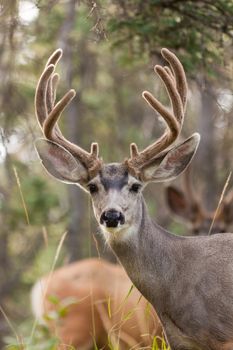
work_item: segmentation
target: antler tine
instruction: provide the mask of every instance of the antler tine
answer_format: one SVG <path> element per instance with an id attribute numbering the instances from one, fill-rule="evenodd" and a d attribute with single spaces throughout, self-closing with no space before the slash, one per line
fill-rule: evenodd
<path id="1" fill-rule="evenodd" d="M 172 107 L 172 112 L 162 105 L 162 103 L 155 98 L 152 94 L 145 90 L 142 95 L 149 105 L 162 116 L 166 123 L 167 127 L 164 133 L 159 139 L 139 153 L 136 144 L 131 144 L 130 148 L 131 152 L 131 157 L 128 161 L 129 168 L 142 168 L 144 164 L 154 157 L 163 150 L 164 150 L 173 143 L 178 136 L 182 127 L 184 116 L 184 107 L 186 102 L 187 86 L 184 72 L 181 64 L 174 54 L 164 48 L 161 52 L 172 68 L 167 67 L 155 66 L 155 71 L 163 82 L 167 91 Z"/>
<path id="2" fill-rule="evenodd" d="M 56 141 L 56 138 L 54 134 L 53 136 L 53 130 L 61 114 L 65 108 L 69 103 L 75 96 L 76 94 L 74 90 L 69 90 L 63 97 L 52 109 L 44 123 L 43 127 L 43 131 L 46 138 L 52 140 Z"/>
<path id="3" fill-rule="evenodd" d="M 52 65 L 56 66 L 58 62 L 62 56 L 63 53 L 62 49 L 58 48 L 60 49 L 55 50 L 49 58 L 47 62 L 45 67 L 47 67 L 52 64 Z"/>
<path id="4" fill-rule="evenodd" d="M 55 106 L 52 100 L 56 90 L 53 88 L 51 88 L 52 92 L 47 89 L 47 103 L 52 106 L 52 108 L 48 116 L 45 120 L 43 126 L 43 131 L 44 135 L 47 139 L 51 140 L 60 144 L 70 151 L 73 155 L 78 156 L 84 164 L 89 164 L 89 158 L 98 158 L 98 149 L 95 147 L 91 147 L 91 152 L 89 153 L 83 149 L 67 140 L 62 134 L 59 127 L 58 128 L 57 122 L 65 108 L 76 95 L 75 91 L 72 89 L 67 92 L 62 98 L 61 100 L 57 102 Z M 54 88 L 53 80 L 54 79 L 50 78 L 51 84 Z M 49 89 L 49 83 L 48 86 Z"/>
<path id="5" fill-rule="evenodd" d="M 48 82 L 47 94 L 46 99 L 47 109 L 48 113 L 50 113 L 54 105 L 56 98 L 56 90 L 59 79 L 59 74 L 55 73 L 53 74 L 52 74 Z M 47 62 L 45 68 L 52 64 L 53 66 L 54 64 L 54 71 L 55 69 L 57 64 L 62 56 L 63 52 L 61 49 L 57 49 L 50 57 Z"/>
<path id="6" fill-rule="evenodd" d="M 178 91 L 176 86 L 176 82 L 172 76 L 168 73 L 166 69 L 160 66 L 155 66 L 155 71 L 159 76 L 163 82 L 167 91 L 169 98 L 171 102 L 173 113 L 170 113 L 171 114 L 171 118 L 173 121 L 174 117 L 176 118 L 178 123 L 182 124 L 184 116 L 184 111 L 182 102 L 181 97 Z M 166 108 L 164 109 L 168 112 Z"/>
<path id="7" fill-rule="evenodd" d="M 47 62 L 45 68 L 44 72 L 41 77 L 38 83 L 35 97 L 36 111 L 39 123 L 42 127 L 45 119 L 47 118 L 47 114 L 52 110 L 54 103 L 54 97 L 56 86 L 55 81 L 58 81 L 59 77 L 58 74 L 52 74 L 56 66 L 62 55 L 62 49 L 57 49 L 50 57 Z M 42 110 L 41 108 L 42 105 Z"/>
<path id="8" fill-rule="evenodd" d="M 90 173 L 94 173 L 100 165 L 100 161 L 98 158 L 98 144 L 94 143 L 91 146 L 91 152 L 89 153 L 77 145 L 74 144 L 67 140 L 62 134 L 57 124 L 57 122 L 63 111 L 74 97 L 76 93 L 73 89 L 69 90 L 55 105 L 56 95 L 56 89 L 59 78 L 58 74 L 54 72 L 55 67 L 62 55 L 62 50 L 58 49 L 51 55 L 39 80 L 37 87 L 35 96 L 36 114 L 44 135 L 48 139 L 62 146 L 70 152 L 86 166 Z"/>
<path id="9" fill-rule="evenodd" d="M 62 49 L 57 49 L 50 57 L 47 62 L 44 71 L 41 76 L 37 86 L 35 97 L 36 114 L 40 125 L 43 129 L 44 120 L 48 117 L 48 113 L 52 110 L 54 102 L 53 97 L 54 93 L 55 85 L 52 87 L 53 76 L 59 76 L 53 73 L 58 62 L 62 55 Z"/>
<path id="10" fill-rule="evenodd" d="M 184 70 L 182 65 L 178 59 L 172 52 L 165 48 L 161 49 L 161 53 L 164 58 L 170 65 L 172 69 L 172 71 L 175 77 L 176 85 L 177 89 L 179 93 L 183 104 L 184 110 L 185 113 L 187 99 L 187 95 L 188 89 L 186 77 Z"/>
<path id="11" fill-rule="evenodd" d="M 40 126 L 41 126 L 43 132 L 43 125 L 45 120 L 48 116 L 47 103 L 47 92 L 48 82 L 50 78 L 54 71 L 54 65 L 48 65 L 42 74 L 40 78 L 36 89 L 35 98 L 35 105 L 36 115 Z"/>
<path id="12" fill-rule="evenodd" d="M 59 79 L 59 75 L 57 73 L 53 73 L 48 82 L 47 94 L 46 99 L 47 111 L 49 114 L 52 110 L 54 106 L 56 98 L 56 90 Z"/>
<path id="13" fill-rule="evenodd" d="M 163 68 L 165 69 L 169 76 L 173 79 L 174 83 L 176 83 L 175 80 L 174 74 L 173 73 L 169 66 L 164 66 Z"/>
<path id="14" fill-rule="evenodd" d="M 56 89 L 59 78 L 59 74 L 55 73 L 54 74 L 53 73 L 48 81 L 48 85 L 46 97 L 47 112 L 50 113 L 54 105 L 56 94 Z M 57 49 L 49 58 L 46 64 L 45 69 L 51 65 L 54 65 L 54 71 L 58 62 L 62 56 L 62 52 L 63 53 L 61 49 Z"/>

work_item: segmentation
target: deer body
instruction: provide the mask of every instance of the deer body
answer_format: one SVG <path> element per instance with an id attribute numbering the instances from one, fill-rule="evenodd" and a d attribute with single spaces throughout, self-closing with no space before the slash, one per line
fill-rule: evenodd
<path id="1" fill-rule="evenodd" d="M 171 234 L 153 222 L 148 213 L 144 200 L 140 197 L 140 205 L 137 205 L 136 220 L 134 220 L 134 230 L 131 229 L 113 234 L 106 229 L 102 228 L 104 236 L 124 267 L 133 283 L 154 307 L 164 327 L 171 349 L 178 350 L 178 349 L 225 350 L 228 342 L 232 339 L 233 331 L 233 263 L 232 255 L 233 249 L 233 240 L 231 234 L 197 237 L 180 237 Z M 106 179 L 110 172 L 106 170 Z M 114 167 L 121 167 L 120 163 Z M 116 204 L 118 198 L 115 196 Z"/>
<path id="2" fill-rule="evenodd" d="M 35 316 L 42 320 L 44 315 L 46 320 L 52 312 L 56 310 L 72 298 L 72 302 L 67 306 L 65 315 L 61 319 L 47 320 L 48 325 L 53 332 L 57 335 L 61 343 L 74 346 L 75 348 L 87 350 L 92 349 L 95 341 L 99 349 L 106 347 L 110 341 L 114 347 L 119 346 L 120 349 L 128 349 L 133 346 L 144 347 L 152 345 L 154 335 L 162 337 L 161 327 L 157 317 L 153 309 L 148 308 L 148 303 L 134 287 L 130 293 L 132 284 L 122 267 L 107 262 L 101 259 L 92 258 L 87 259 L 68 265 L 56 270 L 53 274 L 44 277 L 36 283 L 32 291 L 32 305 Z M 50 301 L 49 297 L 56 297 L 59 301 L 58 305 Z"/>
<path id="3" fill-rule="evenodd" d="M 233 241 L 230 235 L 222 236 L 218 235 L 201 239 L 175 237 L 155 225 L 151 230 L 150 219 L 145 219 L 141 226 L 142 232 L 138 231 L 131 242 L 109 243 L 113 249 L 128 273 L 130 278 L 140 291 L 150 302 L 154 307 L 164 327 L 171 349 L 205 349 L 217 350 L 224 349 L 224 344 L 232 338 L 233 328 L 233 293 L 232 289 L 233 281 L 233 270 L 232 257 Z M 219 247 L 225 252 L 219 257 Z M 211 338 L 206 337 L 211 333 Z"/>
<path id="4" fill-rule="evenodd" d="M 171 67 L 155 66 L 155 70 L 165 85 L 172 105 L 172 111 L 164 107 L 153 95 L 146 91 L 142 95 L 150 106 L 164 118 L 167 128 L 160 138 L 141 152 L 133 142 L 130 147 L 130 157 L 122 163 L 104 164 L 99 155 L 98 144 L 93 144 L 89 153 L 65 139 L 57 125 L 57 121 L 63 109 L 74 96 L 74 90 L 69 91 L 55 106 L 56 76 L 53 72 L 56 64 L 61 55 L 61 50 L 56 51 L 50 58 L 37 86 L 36 97 L 36 113 L 45 138 L 36 142 L 36 147 L 42 163 L 49 173 L 60 181 L 77 184 L 90 193 L 96 219 L 106 240 L 121 262 L 134 284 L 145 297 L 151 302 L 158 314 L 164 328 L 171 350 L 233 350 L 233 235 L 197 237 L 176 237 L 151 221 L 141 192 L 148 183 L 172 180 L 182 172 L 191 161 L 199 142 L 199 135 L 195 134 L 179 144 L 173 145 L 180 133 L 183 123 L 187 97 L 187 85 L 184 70 L 176 56 L 166 49 L 162 49 L 162 55 Z"/>

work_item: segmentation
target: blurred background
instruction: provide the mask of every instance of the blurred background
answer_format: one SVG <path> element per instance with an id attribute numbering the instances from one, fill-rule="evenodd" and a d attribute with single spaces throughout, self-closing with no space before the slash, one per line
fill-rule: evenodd
<path id="1" fill-rule="evenodd" d="M 148 106 L 141 97 L 142 90 L 149 90 L 165 104 L 169 103 L 165 90 L 153 71 L 154 64 L 164 64 L 160 54 L 161 47 L 167 47 L 177 54 L 185 68 L 189 84 L 188 105 L 182 134 L 184 138 L 197 130 L 202 137 L 200 146 L 192 166 L 192 176 L 195 193 L 199 193 L 207 210 L 215 210 L 227 178 L 232 170 L 233 138 L 233 0 L 189 0 L 185 1 L 169 0 L 102 0 L 96 1 L 71 0 L 0 0 L 0 225 L 0 349 L 7 343 L 12 345 L 16 336 L 25 338 L 30 335 L 33 320 L 29 300 L 31 286 L 42 275 L 50 271 L 62 235 L 67 232 L 55 266 L 88 257 L 100 255 L 111 261 L 116 260 L 103 243 L 96 227 L 89 197 L 76 186 L 68 186 L 52 179 L 45 173 L 35 153 L 34 142 L 42 134 L 34 114 L 34 94 L 37 81 L 50 54 L 59 47 L 65 51 L 57 69 L 61 77 L 58 89 L 59 98 L 72 86 L 78 94 L 60 119 L 60 126 L 68 139 L 88 150 L 92 141 L 99 142 L 101 155 L 105 162 L 121 161 L 129 155 L 129 144 L 133 141 L 143 148 L 159 136 L 164 128 L 164 123 Z M 149 186 L 145 192 L 150 211 L 160 224 L 178 234 L 185 234 L 188 226 L 174 218 L 169 211 L 165 198 L 163 186 L 155 184 Z M 233 186 L 233 178 L 230 179 L 227 191 Z M 177 180 L 178 186 L 182 186 L 182 176 Z"/>

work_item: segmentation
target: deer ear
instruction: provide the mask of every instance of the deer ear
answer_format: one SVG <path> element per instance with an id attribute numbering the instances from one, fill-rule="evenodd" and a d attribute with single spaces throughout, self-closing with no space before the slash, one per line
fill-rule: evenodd
<path id="1" fill-rule="evenodd" d="M 84 184 L 88 178 L 88 174 L 86 169 L 78 160 L 74 158 L 72 154 L 63 147 L 53 142 L 44 139 L 40 139 L 35 142 L 35 145 L 38 155 L 42 162 L 42 164 L 50 175 L 63 182 L 69 183 L 73 183 Z"/>
<path id="2" fill-rule="evenodd" d="M 166 197 L 166 201 L 168 205 L 168 206 L 173 213 L 181 217 L 186 219 L 188 214 L 189 206 L 186 199 L 184 192 L 180 190 L 173 186 L 168 186 L 165 190 Z"/>
<path id="3" fill-rule="evenodd" d="M 197 132 L 187 139 L 182 143 L 168 151 L 160 158 L 160 163 L 158 166 L 158 158 L 153 160 L 143 167 L 142 172 L 143 181 L 148 182 L 160 182 L 173 180 L 175 178 L 181 173 L 182 173 L 191 161 L 197 149 L 200 140 L 200 136 Z"/>

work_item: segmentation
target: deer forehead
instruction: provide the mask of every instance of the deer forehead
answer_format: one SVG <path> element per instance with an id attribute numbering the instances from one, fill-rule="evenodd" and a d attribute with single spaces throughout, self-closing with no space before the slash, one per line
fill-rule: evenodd
<path id="1" fill-rule="evenodd" d="M 99 183 L 104 187 L 105 191 L 109 191 L 111 189 L 120 190 L 127 185 L 130 185 L 131 183 L 138 182 L 139 184 L 139 181 L 129 173 L 127 168 L 124 164 L 120 163 L 111 163 L 109 164 L 105 164 L 101 169 L 98 174 L 94 179 L 89 182 L 92 183 Z"/>

